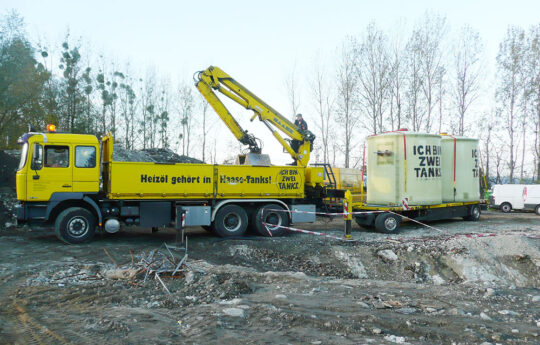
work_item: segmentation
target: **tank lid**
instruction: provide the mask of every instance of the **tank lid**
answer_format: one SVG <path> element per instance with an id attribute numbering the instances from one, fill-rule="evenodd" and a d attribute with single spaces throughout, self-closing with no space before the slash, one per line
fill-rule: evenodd
<path id="1" fill-rule="evenodd" d="M 445 133 L 441 133 L 442 139 L 444 141 L 452 141 L 455 139 L 458 141 L 477 141 L 480 139 L 467 137 L 461 136 L 453 136 Z"/>
<path id="2" fill-rule="evenodd" d="M 382 133 L 368 136 L 368 139 L 376 137 L 392 136 L 421 137 L 427 137 L 440 138 L 441 136 L 442 135 L 429 133 L 416 132 L 405 130 L 398 130 L 400 131 L 386 132 Z"/>

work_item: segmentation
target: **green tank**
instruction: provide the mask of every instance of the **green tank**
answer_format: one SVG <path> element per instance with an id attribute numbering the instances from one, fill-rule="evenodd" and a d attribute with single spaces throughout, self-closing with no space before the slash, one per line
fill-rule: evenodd
<path id="1" fill-rule="evenodd" d="M 469 138 L 457 136 L 443 135 L 441 140 L 442 152 L 442 201 L 447 203 L 454 202 L 462 202 L 477 201 L 480 199 L 479 172 L 478 139 Z"/>
<path id="2" fill-rule="evenodd" d="M 367 184 L 367 204 L 402 206 L 405 210 L 408 206 L 442 204 L 441 185 L 442 181 L 441 158 L 441 135 L 428 134 L 405 131 L 399 131 L 367 137 L 367 159 L 368 163 Z"/>

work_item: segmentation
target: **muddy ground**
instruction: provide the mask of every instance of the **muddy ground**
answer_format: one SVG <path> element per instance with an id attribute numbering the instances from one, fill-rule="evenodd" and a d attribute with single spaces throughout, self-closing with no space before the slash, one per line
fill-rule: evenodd
<path id="1" fill-rule="evenodd" d="M 244 239 L 222 240 L 196 227 L 188 231 L 188 258 L 175 278 L 162 274 L 168 293 L 158 279 L 130 269 L 156 249 L 169 256 L 162 243 L 172 244 L 175 239 L 174 229 L 153 233 L 139 229 L 96 237 L 91 243 L 77 246 L 61 244 L 51 231 L 12 227 L 0 230 L 0 343 L 27 344 L 175 344 L 179 343 L 262 344 L 281 343 L 288 344 L 538 344 L 540 340 L 540 217 L 530 213 L 504 214 L 489 210 L 477 223 L 458 220 L 432 223 L 439 231 L 405 223 L 400 234 L 389 236 L 362 229 L 355 225 L 353 234 L 357 242 L 343 242 L 302 234 L 292 234 L 279 238 L 252 237 Z M 302 227 L 342 235 L 342 221 L 322 221 Z M 185 256 L 184 250 L 171 250 L 176 261 Z"/>

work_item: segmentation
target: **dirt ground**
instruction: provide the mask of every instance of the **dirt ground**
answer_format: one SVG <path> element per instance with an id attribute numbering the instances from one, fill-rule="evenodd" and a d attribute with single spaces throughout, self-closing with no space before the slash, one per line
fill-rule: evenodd
<path id="1" fill-rule="evenodd" d="M 86 245 L 65 245 L 58 241 L 51 230 L 9 227 L 0 231 L 0 343 L 19 344 L 206 344 L 211 343 L 234 344 L 534 344 L 540 343 L 540 217 L 530 213 L 504 214 L 491 211 L 484 213 L 480 222 L 446 221 L 430 223 L 440 231 L 405 223 L 400 234 L 389 236 L 362 229 L 355 225 L 353 235 L 357 242 L 343 242 L 310 235 L 292 233 L 280 238 L 249 237 L 244 239 L 222 240 L 197 227 L 188 231 L 188 258 L 175 277 L 163 276 L 162 280 L 169 293 L 155 277 L 139 273 L 127 276 L 114 276 L 117 265 L 123 269 L 145 258 L 155 249 L 175 242 L 174 230 L 164 230 L 155 234 L 139 229 L 99 236 Z M 341 220 L 322 221 L 299 227 L 341 235 L 343 224 Z M 180 258 L 186 254 L 183 250 L 172 250 L 171 255 Z"/>

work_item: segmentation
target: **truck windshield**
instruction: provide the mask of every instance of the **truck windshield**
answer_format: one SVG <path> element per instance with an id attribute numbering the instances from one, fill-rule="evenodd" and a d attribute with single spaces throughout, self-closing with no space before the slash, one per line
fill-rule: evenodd
<path id="1" fill-rule="evenodd" d="M 28 150 L 28 143 L 24 143 L 23 148 L 22 146 L 20 161 L 18 169 L 19 170 L 23 169 L 26 163 Z"/>

